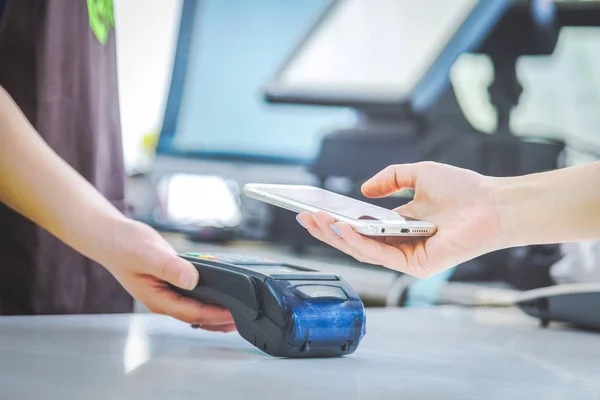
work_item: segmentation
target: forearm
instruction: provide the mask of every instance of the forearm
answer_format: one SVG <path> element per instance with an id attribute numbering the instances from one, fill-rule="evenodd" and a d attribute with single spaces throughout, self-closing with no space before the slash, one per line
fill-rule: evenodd
<path id="1" fill-rule="evenodd" d="M 78 251 L 97 261 L 101 254 L 100 249 L 117 244 L 112 236 L 113 228 L 125 218 L 84 179 L 55 153 L 40 137 L 5 91 L 0 88 L 0 201 L 36 223 Z"/>
<path id="2" fill-rule="evenodd" d="M 511 178 L 498 178 L 495 182 L 503 245 L 509 247 L 536 244 L 557 243 L 600 239 L 600 162 L 543 173 Z"/>

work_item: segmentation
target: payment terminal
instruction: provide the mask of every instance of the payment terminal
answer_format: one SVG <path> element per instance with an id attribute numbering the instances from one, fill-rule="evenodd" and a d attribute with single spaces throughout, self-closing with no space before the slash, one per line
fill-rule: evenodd
<path id="1" fill-rule="evenodd" d="M 203 302 L 222 306 L 231 312 L 240 335 L 257 348 L 270 355 L 278 357 L 332 357 L 352 354 L 365 334 L 365 313 L 363 304 L 355 290 L 339 276 L 260 258 L 235 255 L 187 253 L 181 257 L 191 262 L 199 271 L 200 281 L 194 290 L 175 289 L 180 293 Z"/>

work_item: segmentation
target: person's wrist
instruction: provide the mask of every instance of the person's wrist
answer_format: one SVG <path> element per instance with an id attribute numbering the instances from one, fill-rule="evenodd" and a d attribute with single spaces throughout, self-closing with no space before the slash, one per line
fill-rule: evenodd
<path id="1" fill-rule="evenodd" d="M 527 215 L 527 201 L 532 198 L 533 193 L 522 181 L 522 177 L 504 177 L 500 178 L 491 178 L 491 183 L 497 209 L 499 224 L 499 232 L 498 245 L 499 249 L 522 246 L 527 242 L 526 238 L 527 230 L 520 228 L 526 223 Z"/>
<path id="2" fill-rule="evenodd" d="M 102 237 L 98 238 L 98 242 L 94 247 L 94 253 L 92 257 L 97 262 L 110 270 L 113 266 L 118 265 L 125 260 L 129 260 L 136 255 L 136 243 L 142 233 L 137 222 L 120 215 L 108 217 L 103 223 Z"/>

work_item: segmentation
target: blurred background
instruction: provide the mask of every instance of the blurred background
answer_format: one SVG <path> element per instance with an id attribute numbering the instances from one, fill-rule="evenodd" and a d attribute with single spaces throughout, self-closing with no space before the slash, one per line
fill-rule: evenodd
<path id="1" fill-rule="evenodd" d="M 178 250 L 263 255 L 342 275 L 360 294 L 367 306 L 409 307 L 459 303 L 468 306 L 507 306 L 515 292 L 571 282 L 600 281 L 598 243 L 519 248 L 492 253 L 429 279 L 416 281 L 396 272 L 358 263 L 312 239 L 296 222 L 294 214 L 240 196 L 239 189 L 246 182 L 302 184 L 316 185 L 392 209 L 410 200 L 410 192 L 377 201 L 364 199 L 357 188 L 368 178 L 388 164 L 429 160 L 443 162 L 495 176 L 519 175 L 589 162 L 600 158 L 600 1 L 484 0 L 338 0 L 115 0 L 124 150 L 128 176 L 127 195 L 134 217 L 159 229 Z"/>

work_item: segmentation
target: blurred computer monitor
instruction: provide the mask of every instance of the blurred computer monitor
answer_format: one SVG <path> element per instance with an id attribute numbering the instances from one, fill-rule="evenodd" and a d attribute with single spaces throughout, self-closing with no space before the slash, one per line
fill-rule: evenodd
<path id="1" fill-rule="evenodd" d="M 273 103 L 286 103 L 345 106 L 361 109 L 378 107 L 387 108 L 396 113 L 417 114 L 427 112 L 449 83 L 449 70 L 462 53 L 474 50 L 481 43 L 513 1 L 505 0 L 336 0 L 327 10 L 293 51 L 265 88 L 266 98 Z"/>
<path id="2" fill-rule="evenodd" d="M 181 22 L 170 91 L 158 148 L 159 154 L 238 160 L 274 161 L 280 163 L 308 163 L 317 153 L 322 136 L 334 129 L 354 124 L 356 118 L 353 110 L 343 108 L 313 107 L 271 107 L 265 103 L 261 89 L 293 47 L 330 4 L 331 0 L 309 0 L 293 1 L 271 0 L 183 0 Z"/>

